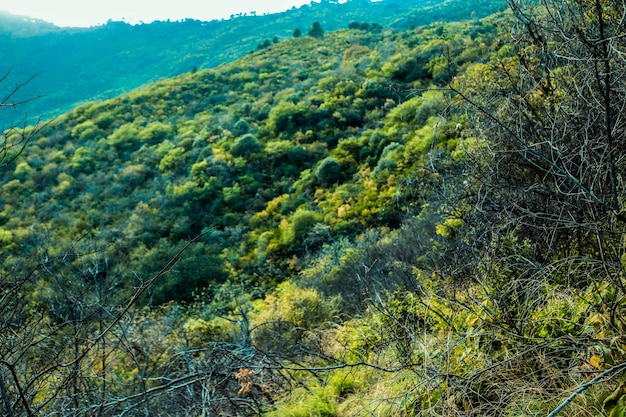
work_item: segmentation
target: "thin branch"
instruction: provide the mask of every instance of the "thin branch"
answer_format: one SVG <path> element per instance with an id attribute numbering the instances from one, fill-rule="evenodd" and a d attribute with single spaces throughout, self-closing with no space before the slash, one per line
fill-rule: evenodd
<path id="1" fill-rule="evenodd" d="M 143 283 L 139 287 L 134 294 L 129 300 L 127 304 L 124 308 L 115 318 L 97 337 L 92 340 L 79 357 L 72 361 L 62 365 L 62 367 L 68 367 L 82 360 L 92 348 L 122 320 L 141 295 L 158 279 L 170 272 L 180 260 L 182 255 L 190 246 L 198 241 L 212 230 L 210 230 L 199 235 L 188 241 L 169 261 L 166 265 L 162 267 L 160 271 L 147 281 Z"/>
<path id="2" fill-rule="evenodd" d="M 122 310 L 103 331 L 90 341 L 80 354 L 71 361 L 64 363 L 55 363 L 40 372 L 39 375 L 44 375 L 58 368 L 67 368 L 76 366 L 82 362 L 93 348 L 127 315 L 131 308 L 145 291 L 158 279 L 169 273 L 180 260 L 184 252 L 193 244 L 197 242 L 203 237 L 213 230 L 209 230 L 198 235 L 185 243 L 185 245 L 173 256 L 161 270 L 149 279 L 141 284 Z M 58 390 L 65 386 L 72 377 L 70 373 L 61 384 L 59 384 Z M 55 398 L 51 395 L 50 398 L 41 405 L 40 408 Z"/>
<path id="3" fill-rule="evenodd" d="M 33 97 L 19 101 L 10 102 L 13 96 L 21 89 L 36 78 L 38 74 L 35 74 L 25 81 L 20 84 L 17 84 L 12 91 L 8 93 L 2 101 L 0 101 L 0 108 L 5 107 L 15 107 L 38 99 L 43 96 L 39 96 Z M 0 79 L 0 83 L 4 82 L 10 74 L 11 70 L 10 70 Z"/>
<path id="4" fill-rule="evenodd" d="M 289 366 L 283 365 L 274 367 L 270 366 L 263 366 L 263 369 L 274 370 L 304 371 L 311 372 L 323 372 L 336 370 L 349 368 L 364 367 L 370 368 L 387 373 L 396 373 L 403 370 L 419 367 L 423 367 L 423 364 L 417 364 L 419 363 L 402 365 L 397 367 L 389 368 L 367 362 L 357 362 L 353 363 L 345 363 L 341 364 L 317 367 Z M 254 366 L 250 367 L 254 369 Z"/>
<path id="5" fill-rule="evenodd" d="M 0 360 L 0 364 L 4 365 L 8 369 L 15 384 L 16 389 L 17 389 L 20 402 L 22 403 L 26 412 L 28 416 L 33 416 L 35 415 L 31 409 L 22 385 L 20 383 L 19 378 L 14 365 L 9 363 L 4 360 Z"/>
<path id="6" fill-rule="evenodd" d="M 586 390 L 597 383 L 608 377 L 611 377 L 621 371 L 626 369 L 626 362 L 623 362 L 606 370 L 591 380 L 584 384 L 580 386 L 564 401 L 546 417 L 554 417 L 558 414 L 568 405 L 579 395 Z"/>
<path id="7" fill-rule="evenodd" d="M 582 192 L 592 200 L 608 210 L 616 210 L 605 202 L 579 180 L 555 161 L 529 145 L 516 133 L 510 127 L 506 125 L 494 115 L 459 90 L 451 87 L 451 91 L 456 93 L 460 96 L 462 100 L 469 104 L 492 121 L 502 128 L 522 146 L 524 151 L 536 157 L 547 164 L 570 181 Z M 524 155 L 526 159 L 528 158 Z"/>

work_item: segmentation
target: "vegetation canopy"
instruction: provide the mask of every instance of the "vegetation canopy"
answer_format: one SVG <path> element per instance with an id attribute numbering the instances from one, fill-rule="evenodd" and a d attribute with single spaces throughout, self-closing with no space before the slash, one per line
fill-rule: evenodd
<path id="1" fill-rule="evenodd" d="M 84 104 L 48 122 L 31 125 L 25 119 L 3 131 L 0 152 L 0 415 L 20 415 L 393 416 L 623 415 L 626 411 L 624 284 L 624 123 L 620 110 L 626 99 L 622 37 L 625 8 L 618 2 L 509 0 L 507 10 L 488 15 L 492 7 L 476 1 L 472 20 L 411 25 L 415 15 L 404 15 L 402 25 L 347 19 L 339 30 L 315 14 L 314 24 L 291 25 L 284 40 L 265 35 L 253 42 L 262 46 L 235 61 L 165 79 L 112 99 Z M 7 92 L 0 109 L 28 106 L 24 79 L 14 91 L 7 75 L 0 84 Z M 319 8 L 340 6 L 325 0 Z"/>

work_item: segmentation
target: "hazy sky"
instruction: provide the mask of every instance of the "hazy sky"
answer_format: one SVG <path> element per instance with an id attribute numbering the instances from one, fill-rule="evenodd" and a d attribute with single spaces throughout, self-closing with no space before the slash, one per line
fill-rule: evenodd
<path id="1" fill-rule="evenodd" d="M 122 20 L 132 23 L 142 21 L 146 23 L 156 20 L 177 20 L 188 18 L 207 20 L 226 18 L 233 14 L 255 11 L 259 14 L 284 11 L 294 6 L 298 7 L 302 5 L 311 3 L 311 0 L 0 0 L 0 9 L 16 14 L 42 19 L 60 26 L 90 26 L 105 23 L 109 19 L 118 21 Z"/>

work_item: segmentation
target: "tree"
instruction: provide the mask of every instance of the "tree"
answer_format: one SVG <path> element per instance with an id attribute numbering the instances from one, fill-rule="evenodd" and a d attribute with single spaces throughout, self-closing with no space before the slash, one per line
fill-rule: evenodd
<path id="1" fill-rule="evenodd" d="M 626 41 L 622 35 L 626 5 L 622 2 L 566 0 L 542 0 L 539 7 L 533 2 L 508 0 L 514 16 L 509 42 L 492 54 L 488 63 L 475 65 L 466 75 L 452 82 L 452 90 L 466 107 L 474 128 L 466 150 L 466 188 L 460 215 L 469 232 L 459 242 L 472 242 L 462 263 L 474 256 L 475 268 L 472 275 L 485 288 L 491 288 L 487 295 L 502 313 L 502 320 L 514 335 L 526 337 L 534 333 L 527 319 L 536 305 L 548 306 L 550 295 L 538 290 L 541 286 L 555 288 L 561 286 L 576 294 L 607 284 L 613 295 L 594 300 L 582 298 L 580 311 L 601 311 L 610 321 L 609 328 L 621 328 L 626 319 L 619 301 L 624 298 L 624 255 L 623 242 L 625 184 L 620 173 L 624 171 L 626 158 L 626 121 L 621 115 L 626 96 L 626 64 L 620 52 L 626 47 Z M 522 341 L 519 348 L 537 352 L 545 361 L 539 368 L 565 369 L 571 373 L 585 365 L 574 351 L 591 347 L 583 334 L 585 321 L 583 316 L 570 330 L 571 340 L 550 348 Z M 541 336 L 549 345 L 559 338 L 553 332 Z M 623 361 L 622 353 L 614 352 L 615 362 Z M 601 347 L 612 352 L 612 346 Z"/>
<path id="2" fill-rule="evenodd" d="M 257 138 L 253 135 L 248 133 L 237 139 L 231 148 L 230 152 L 233 156 L 238 157 L 246 157 L 252 154 L 259 152 L 261 148 L 261 145 Z"/>
<path id="3" fill-rule="evenodd" d="M 257 45 L 257 49 L 260 50 L 265 49 L 271 46 L 271 41 L 270 43 L 269 39 L 265 39 L 264 42 Z"/>
<path id="4" fill-rule="evenodd" d="M 312 25 L 308 33 L 309 36 L 319 39 L 322 39 L 324 35 L 324 31 L 320 23 L 316 21 Z"/>
<path id="5" fill-rule="evenodd" d="M 285 245 L 300 249 L 301 244 L 306 250 L 306 238 L 316 225 L 322 222 L 322 217 L 320 213 L 308 209 L 298 208 L 288 221 L 281 225 L 282 231 L 282 240 Z"/>
<path id="6" fill-rule="evenodd" d="M 519 230 L 520 237 L 533 243 L 536 261 L 545 262 L 557 255 L 572 255 L 580 252 L 601 254 L 602 270 L 610 264 L 614 280 L 623 272 L 618 252 L 611 260 L 606 249 L 617 241 L 621 224 L 625 219 L 621 199 L 625 187 L 619 174 L 626 156 L 625 138 L 626 122 L 620 115 L 621 105 L 626 98 L 626 80 L 623 60 L 618 51 L 625 44 L 620 34 L 624 5 L 599 1 L 592 4 L 574 0 L 563 2 L 544 0 L 541 8 L 524 7 L 522 1 L 510 0 L 510 6 L 516 17 L 511 46 L 503 46 L 487 65 L 478 66 L 472 79 L 482 81 L 481 85 L 468 87 L 459 78 L 453 85 L 454 89 L 475 114 L 483 149 L 483 162 L 475 166 L 474 177 L 483 184 L 477 189 L 483 214 L 494 217 L 508 231 Z"/>
<path id="7" fill-rule="evenodd" d="M 336 182 L 340 179 L 341 175 L 341 166 L 339 162 L 336 158 L 328 157 L 321 161 L 315 172 L 315 175 L 319 183 L 324 186 L 332 184 Z"/>
<path id="8" fill-rule="evenodd" d="M 300 38 L 302 35 L 302 33 L 300 29 L 298 28 L 296 28 L 293 33 L 293 37 L 296 38 Z"/>

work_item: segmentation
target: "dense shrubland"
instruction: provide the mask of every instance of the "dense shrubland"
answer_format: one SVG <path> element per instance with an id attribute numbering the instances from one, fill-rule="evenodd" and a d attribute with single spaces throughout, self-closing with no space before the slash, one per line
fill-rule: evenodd
<path id="1" fill-rule="evenodd" d="M 278 416 L 547 415 L 579 388 L 564 415 L 622 415 L 624 411 L 623 271 L 621 119 L 617 110 L 623 94 L 618 48 L 601 48 L 604 41 L 618 42 L 620 8 L 611 4 L 556 3 L 528 10 L 512 2 L 512 12 L 460 23 L 434 24 L 400 32 L 358 24 L 320 37 L 302 36 L 268 46 L 234 63 L 169 79 L 109 101 L 86 104 L 42 126 L 7 131 L 8 145 L 29 143 L 21 155 L 8 152 L 1 184 L 0 241 L 2 248 L 0 407 L 6 415 L 263 415 Z M 578 40 L 565 47 L 560 35 Z"/>
<path id="2" fill-rule="evenodd" d="M 49 118 L 58 115 L 85 101 L 114 97 L 166 77 L 171 77 L 194 70 L 210 68 L 242 57 L 251 52 L 291 38 L 294 33 L 307 34 L 315 21 L 320 22 L 324 31 L 333 31 L 348 26 L 349 22 L 357 22 L 359 30 L 378 30 L 376 25 L 404 29 L 439 21 L 454 21 L 467 18 L 472 13 L 477 17 L 483 17 L 503 8 L 504 1 L 475 1 L 470 4 L 462 0 L 441 2 L 434 0 L 387 0 L 383 1 L 353 0 L 344 2 L 316 1 L 276 14 L 264 15 L 253 13 L 237 15 L 225 20 L 202 21 L 191 19 L 135 24 L 111 21 L 106 24 L 90 28 L 60 28 L 41 20 L 7 14 L 0 10 L 0 55 L 10 57 L 0 65 L 0 74 L 12 68 L 16 69 L 9 78 L 10 84 L 23 82 L 22 78 L 37 74 L 36 78 L 20 90 L 20 96 L 25 98 L 40 97 L 26 106 L 0 113 L 0 128 L 5 129 L 10 123 L 27 115 L 30 121 L 39 116 Z"/>

